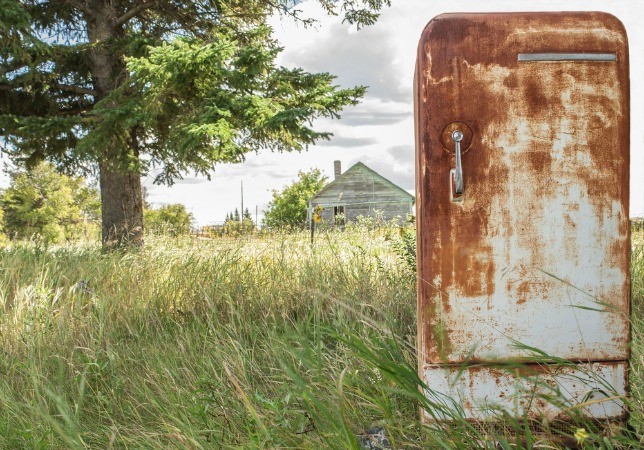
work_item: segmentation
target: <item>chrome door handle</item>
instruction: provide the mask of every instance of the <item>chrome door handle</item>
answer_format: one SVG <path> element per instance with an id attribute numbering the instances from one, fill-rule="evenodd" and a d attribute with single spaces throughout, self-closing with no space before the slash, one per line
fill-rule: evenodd
<path id="1" fill-rule="evenodd" d="M 459 196 L 463 195 L 464 188 L 463 177 L 462 165 L 461 158 L 461 146 L 460 144 L 464 136 L 462 132 L 458 129 L 452 132 L 452 138 L 455 145 L 455 149 L 456 167 L 453 173 L 453 197 L 456 198 Z"/>

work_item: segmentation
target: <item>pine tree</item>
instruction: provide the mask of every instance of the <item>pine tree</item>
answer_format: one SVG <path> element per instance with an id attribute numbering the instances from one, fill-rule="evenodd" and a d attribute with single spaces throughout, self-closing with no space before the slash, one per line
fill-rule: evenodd
<path id="1" fill-rule="evenodd" d="M 310 123 L 317 117 L 336 117 L 345 105 L 355 104 L 365 88 L 339 89 L 328 73 L 314 74 L 275 65 L 280 48 L 265 23 L 268 16 L 277 12 L 300 17 L 294 7 L 300 0 L 122 0 L 0 0 L 0 129 L 12 159 L 32 167 L 45 158 L 74 173 L 98 169 L 102 207 L 102 238 L 105 246 L 141 245 L 143 237 L 143 204 L 140 177 L 154 167 L 161 170 L 155 181 L 168 183 L 188 171 L 208 175 L 216 162 L 242 162 L 246 153 L 264 148 L 281 151 L 299 150 L 330 134 L 312 129 Z M 332 15 L 343 11 L 347 20 L 360 26 L 375 22 L 378 12 L 390 0 L 317 0 Z"/>

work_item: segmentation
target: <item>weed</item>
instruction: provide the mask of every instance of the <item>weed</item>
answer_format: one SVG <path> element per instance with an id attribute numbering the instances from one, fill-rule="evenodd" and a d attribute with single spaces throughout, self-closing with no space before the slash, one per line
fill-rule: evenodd
<path id="1" fill-rule="evenodd" d="M 545 448 L 528 424 L 499 412 L 504 428 L 485 431 L 466 422 L 450 402 L 422 394 L 423 385 L 416 372 L 416 287 L 410 274 L 412 237 L 400 235 L 402 248 L 394 251 L 386 233 L 348 227 L 345 232 L 333 231 L 318 235 L 313 247 L 307 234 L 262 235 L 243 240 L 151 237 L 144 248 L 134 253 L 103 253 L 97 245 L 79 244 L 60 247 L 25 243 L 0 251 L 0 448 L 317 448 L 358 448 L 357 434 L 374 427 L 384 428 L 393 448 L 472 448 L 493 443 L 501 448 Z M 631 426 L 640 433 L 644 426 L 643 373 L 644 244 L 640 235 L 633 235 L 633 337 L 631 379 Z M 562 438 L 583 437 L 584 448 L 623 448 L 637 445 L 637 434 L 603 436 L 595 425 L 581 419 Z M 419 408 L 439 410 L 454 420 L 429 427 L 419 420 Z"/>

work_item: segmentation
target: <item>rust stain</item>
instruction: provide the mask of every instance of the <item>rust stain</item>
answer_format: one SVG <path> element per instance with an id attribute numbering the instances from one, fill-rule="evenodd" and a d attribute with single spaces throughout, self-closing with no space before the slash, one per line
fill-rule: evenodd
<path id="1" fill-rule="evenodd" d="M 452 135 L 453 131 L 460 130 L 463 134 L 463 138 L 461 142 L 461 151 L 463 155 L 470 149 L 473 139 L 473 133 L 470 127 L 465 122 L 455 121 L 446 125 L 441 134 L 441 142 L 445 151 L 453 155 L 455 151 L 455 147 Z"/>
<path id="2" fill-rule="evenodd" d="M 426 303 L 427 311 L 426 317 L 430 318 L 431 322 L 427 328 L 426 335 L 429 345 L 425 350 L 436 359 L 436 355 L 440 360 L 445 362 L 449 360 L 448 356 L 452 351 L 452 345 L 450 339 L 450 334 L 443 319 L 449 311 L 441 310 L 449 303 L 441 300 L 440 294 L 436 294 L 433 301 Z"/>
<path id="3" fill-rule="evenodd" d="M 464 263 L 463 269 L 467 273 L 462 288 L 463 292 L 467 292 L 468 295 L 482 295 L 489 296 L 493 294 L 495 286 L 494 277 L 495 268 L 493 264 L 492 249 L 490 246 L 480 246 L 479 248 L 473 249 L 461 249 L 462 254 L 460 258 Z"/>
<path id="4" fill-rule="evenodd" d="M 618 19 L 603 13 L 511 13 L 507 14 L 445 14 L 433 19 L 424 30 L 419 44 L 415 78 L 418 275 L 419 365 L 435 362 L 459 363 L 469 354 L 470 361 L 490 361 L 485 351 L 500 351 L 511 348 L 500 343 L 509 336 L 531 338 L 533 332 L 547 337 L 560 331 L 549 328 L 547 304 L 582 315 L 564 300 L 581 289 L 627 313 L 608 316 L 604 322 L 612 334 L 612 346 L 572 344 L 553 347 L 558 357 L 585 360 L 620 360 L 628 356 L 629 249 L 628 210 L 629 116 L 628 53 L 625 31 Z M 458 122 L 466 125 L 463 158 L 465 192 L 462 205 L 450 202 L 448 175 L 455 162 L 446 137 Z M 517 53 L 596 52 L 617 54 L 616 63 L 560 62 L 518 63 Z M 579 286 L 574 272 L 564 273 L 568 265 L 578 272 L 593 270 L 604 279 L 598 286 L 582 278 Z M 609 239 L 599 268 L 588 249 Z M 512 323 L 521 313 L 527 323 Z M 548 225 L 553 217 L 560 217 L 553 226 Z M 477 343 L 479 347 L 472 356 L 470 351 Z M 518 352 L 507 357 L 520 359 Z"/>

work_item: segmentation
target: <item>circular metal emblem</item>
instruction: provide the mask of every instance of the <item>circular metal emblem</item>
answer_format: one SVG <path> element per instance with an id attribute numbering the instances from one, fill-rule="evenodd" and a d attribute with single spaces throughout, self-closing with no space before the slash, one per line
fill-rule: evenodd
<path id="1" fill-rule="evenodd" d="M 470 148 L 473 140 L 473 133 L 471 128 L 463 122 L 455 121 L 445 126 L 441 134 L 441 145 L 445 151 L 453 155 L 454 153 L 454 142 L 458 140 L 461 144 L 461 151 L 464 155 Z"/>

